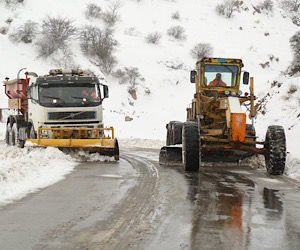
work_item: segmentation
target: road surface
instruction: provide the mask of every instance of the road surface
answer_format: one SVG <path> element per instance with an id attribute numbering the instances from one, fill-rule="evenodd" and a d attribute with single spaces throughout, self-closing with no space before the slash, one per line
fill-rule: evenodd
<path id="1" fill-rule="evenodd" d="M 137 149 L 121 151 L 121 159 L 119 163 L 112 162 L 82 163 L 62 181 L 30 195 L 14 203 L 0 208 L 0 250 L 49 249 L 281 249 L 300 249 L 300 184 L 285 177 L 269 177 L 265 170 L 234 166 L 202 167 L 199 173 L 185 174 L 180 167 L 163 167 L 158 165 L 158 151 Z"/>

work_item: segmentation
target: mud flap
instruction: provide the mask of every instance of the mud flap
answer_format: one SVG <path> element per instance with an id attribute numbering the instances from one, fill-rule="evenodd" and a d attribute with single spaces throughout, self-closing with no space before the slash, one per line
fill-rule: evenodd
<path id="1" fill-rule="evenodd" d="M 182 147 L 173 145 L 175 146 L 165 146 L 161 148 L 159 156 L 159 164 L 162 165 L 168 165 L 181 164 L 182 162 Z"/>

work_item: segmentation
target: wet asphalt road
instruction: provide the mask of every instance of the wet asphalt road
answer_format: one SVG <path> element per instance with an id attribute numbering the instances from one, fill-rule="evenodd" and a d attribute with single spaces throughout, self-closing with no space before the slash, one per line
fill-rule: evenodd
<path id="1" fill-rule="evenodd" d="M 300 184 L 285 177 L 269 177 L 263 169 L 253 169 L 248 166 L 239 167 L 235 166 L 202 167 L 199 173 L 185 174 L 180 167 L 162 167 L 158 165 L 158 152 L 147 150 L 123 150 L 120 162 L 96 163 L 82 163 L 64 180 L 54 185 L 29 195 L 25 198 L 14 203 L 0 208 L 0 249 L 106 249 L 282 249 L 300 249 Z"/>

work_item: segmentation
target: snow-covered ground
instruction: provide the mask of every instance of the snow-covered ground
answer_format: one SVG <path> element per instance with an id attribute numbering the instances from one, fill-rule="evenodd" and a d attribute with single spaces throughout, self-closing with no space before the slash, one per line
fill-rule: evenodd
<path id="1" fill-rule="evenodd" d="M 212 56 L 221 57 L 241 58 L 250 74 L 255 77 L 255 89 L 258 97 L 262 98 L 269 93 L 266 98 L 265 115 L 259 114 L 256 121 L 258 135 L 263 139 L 268 124 L 279 124 L 285 126 L 289 153 L 286 174 L 300 180 L 300 156 L 297 150 L 299 144 L 297 139 L 300 134 L 300 126 L 298 121 L 300 90 L 288 95 L 290 86 L 300 84 L 299 78 L 287 78 L 282 75 L 292 60 L 289 39 L 299 28 L 283 15 L 279 5 L 280 0 L 274 0 L 273 12 L 268 14 L 255 12 L 253 6 L 263 1 L 259 0 L 244 0 L 244 10 L 233 13 L 233 17 L 229 19 L 216 14 L 215 7 L 222 0 L 143 0 L 139 1 L 129 0 L 120 0 L 119 20 L 114 27 L 114 35 L 118 45 L 115 55 L 118 61 L 117 69 L 127 67 L 137 67 L 145 81 L 140 81 L 137 87 L 137 100 L 133 99 L 127 91 L 128 85 L 120 85 L 119 80 L 110 76 L 105 77 L 110 89 L 110 98 L 104 101 L 104 121 L 107 126 L 114 126 L 116 135 L 120 140 L 120 145 L 126 147 L 143 147 L 158 148 L 163 145 L 166 133 L 165 124 L 172 120 L 185 120 L 186 115 L 185 110 L 191 101 L 195 86 L 189 83 L 189 71 L 194 68 L 195 60 L 190 56 L 190 51 L 196 43 L 209 43 L 213 48 Z M 105 11 L 113 1 L 101 0 L 66 0 L 62 1 L 44 0 L 28 0 L 22 5 L 15 8 L 6 8 L 2 2 L 0 6 L 0 27 L 8 27 L 8 34 L 0 34 L 0 81 L 7 76 L 14 78 L 18 70 L 24 67 L 41 75 L 47 73 L 49 69 L 63 67 L 62 62 L 56 58 L 41 59 L 37 57 L 36 42 L 40 35 L 32 43 L 26 44 L 22 43 L 16 44 L 11 42 L 8 37 L 15 29 L 28 20 L 41 24 L 45 17 L 66 17 L 71 19 L 78 28 L 88 25 L 93 25 L 103 29 L 103 22 L 86 18 L 84 12 L 88 3 L 96 3 Z M 53 149 L 37 149 L 30 146 L 23 151 L 3 146 L 0 165 L 0 171 L 8 170 L 12 167 L 23 171 L 17 160 L 25 157 L 32 162 L 39 162 L 29 167 L 22 175 L 33 178 L 52 170 L 47 162 L 51 154 L 58 163 L 48 175 L 57 176 L 49 179 L 49 183 L 59 179 L 73 169 L 75 163 L 69 157 Z M 98 76 L 103 74 L 81 53 L 78 39 L 73 39 L 69 46 L 73 53 L 73 64 L 85 69 L 92 69 Z M 167 35 L 167 30 L 176 24 L 184 27 L 186 39 L 178 42 Z M 161 38 L 158 45 L 145 43 L 145 36 L 153 32 L 160 32 Z M 0 85 L 0 108 L 7 107 L 7 100 Z M 31 190 L 45 186 L 45 180 L 27 190 Z M 270 87 L 274 80 L 282 83 L 281 87 Z M 4 125 L 1 123 L 0 136 L 4 137 Z M 170 18 L 175 12 L 179 12 L 179 19 Z M 132 117 L 132 121 L 125 122 L 125 116 Z M 9 164 L 11 158 L 15 160 L 15 166 Z M 151 94 L 144 94 L 147 87 Z M 6 22 L 9 18 L 13 20 L 10 24 Z M 58 167 L 66 163 L 65 167 Z M 21 195 L 17 191 L 16 197 Z M 247 91 L 243 85 L 242 90 Z M 12 196 L 5 199 L 15 198 Z"/>

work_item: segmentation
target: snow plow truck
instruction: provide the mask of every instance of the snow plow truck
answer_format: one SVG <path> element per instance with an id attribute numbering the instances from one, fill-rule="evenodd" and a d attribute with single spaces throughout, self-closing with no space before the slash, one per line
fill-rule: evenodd
<path id="1" fill-rule="evenodd" d="M 256 135 L 254 124 L 255 110 L 254 79 L 249 76 L 249 72 L 244 71 L 242 83 L 248 85 L 250 81 L 249 93 L 243 93 L 240 89 L 241 74 L 243 66 L 242 60 L 238 59 L 212 58 L 202 58 L 196 64 L 196 70 L 191 71 L 190 78 L 191 83 L 194 83 L 196 91 L 193 97 L 191 105 L 187 109 L 187 115 L 186 122 L 172 121 L 166 125 L 167 131 L 166 146 L 161 148 L 160 153 L 160 164 L 167 164 L 179 162 L 183 165 L 185 171 L 198 171 L 202 162 L 238 162 L 243 159 L 256 154 L 264 155 L 267 172 L 272 175 L 279 175 L 284 172 L 286 157 L 286 140 L 283 126 L 273 125 L 268 127 L 264 141 L 258 141 Z M 247 118 L 246 114 L 243 110 L 249 111 L 249 125 L 247 122 Z"/>
<path id="2" fill-rule="evenodd" d="M 56 69 L 50 70 L 49 75 L 39 76 L 33 72 L 25 72 L 25 78 L 18 77 L 23 69 L 20 70 L 16 79 L 10 80 L 7 77 L 4 82 L 5 89 L 5 93 L 8 97 L 8 108 L 14 110 L 14 115 L 9 115 L 7 120 L 5 140 L 7 144 L 23 148 L 26 140 L 41 146 L 50 146 L 57 147 L 61 149 L 82 149 L 91 153 L 98 153 L 119 159 L 119 151 L 118 142 L 114 135 L 114 127 L 104 128 L 102 112 L 102 103 L 105 98 L 108 98 L 108 86 L 101 83 L 97 77 L 92 74 L 83 72 L 82 70 L 66 70 Z"/>

